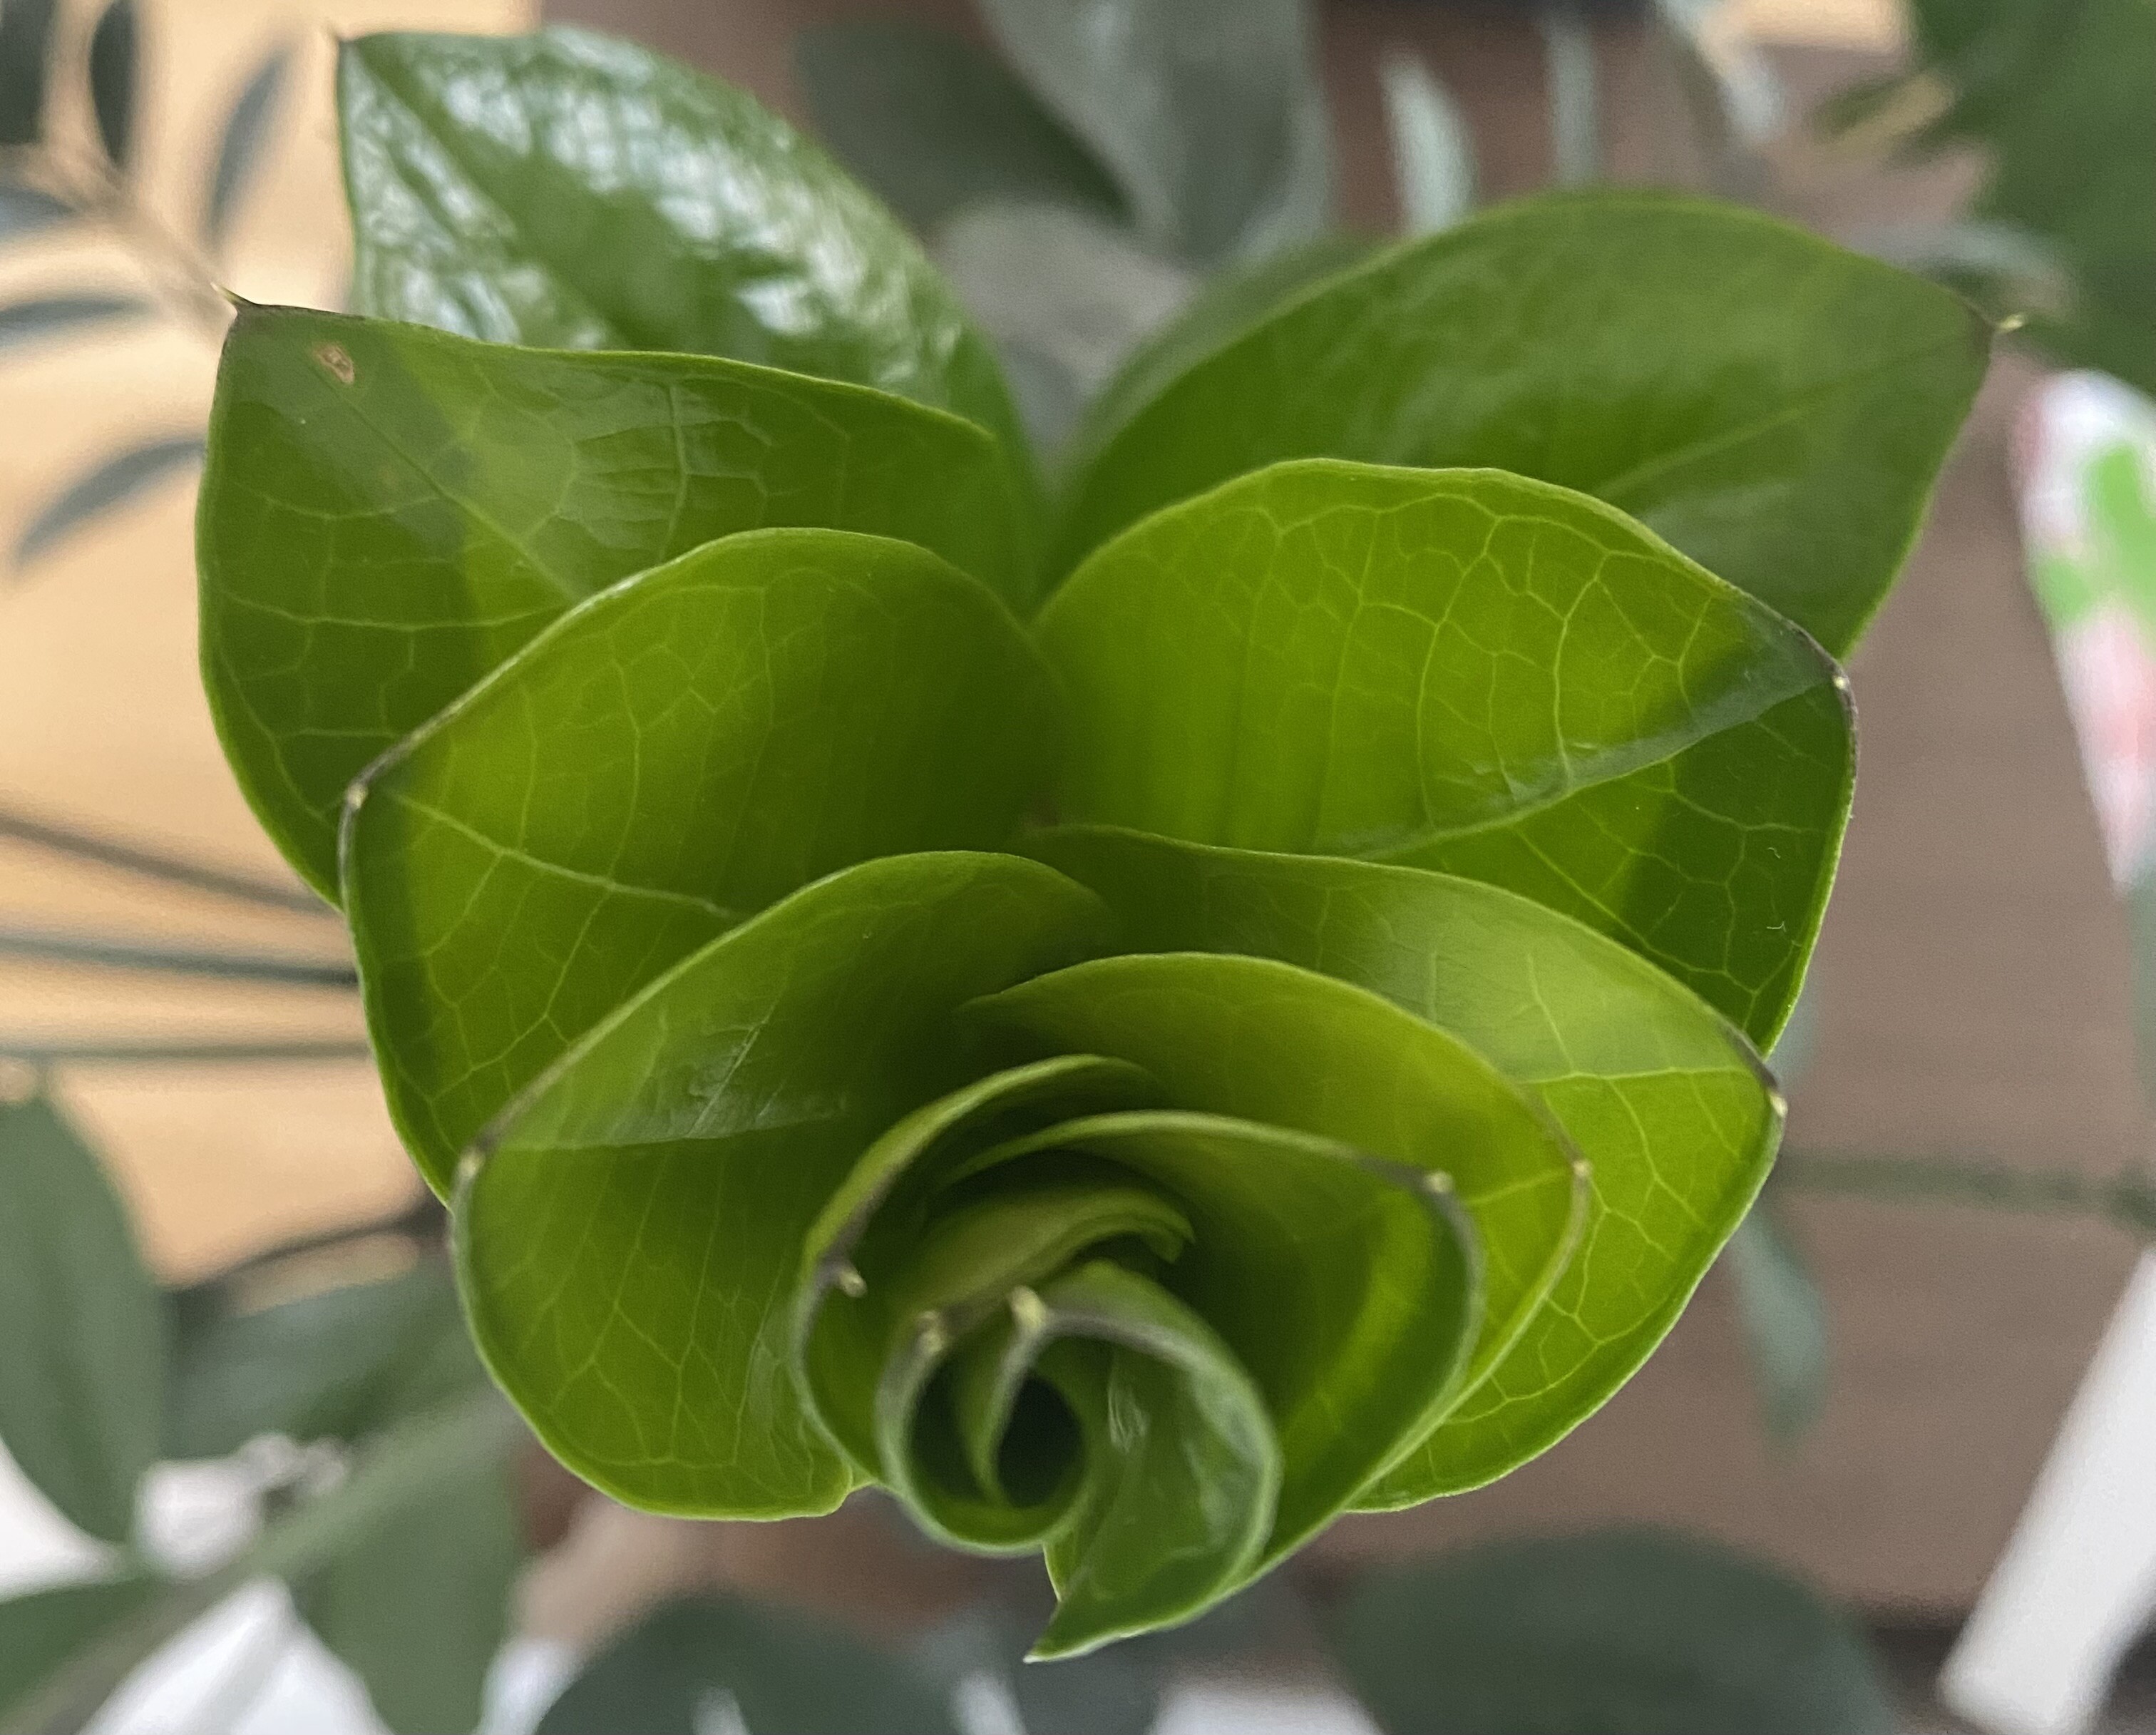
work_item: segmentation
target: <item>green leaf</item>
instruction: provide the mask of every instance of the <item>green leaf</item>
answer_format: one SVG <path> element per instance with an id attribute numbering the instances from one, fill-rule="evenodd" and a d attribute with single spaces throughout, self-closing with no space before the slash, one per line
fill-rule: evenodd
<path id="1" fill-rule="evenodd" d="M 1143 515 L 1270 462 L 1321 456 L 1434 467 L 1489 465 L 1592 493 L 1638 518 L 1696 560 L 1790 617 L 1836 654 L 1848 649 L 1885 593 L 1917 526 L 1937 470 L 1983 374 L 1989 329 L 1951 293 L 1752 213 L 1658 193 L 1608 192 L 1540 198 L 1496 210 L 1434 239 L 1409 244 L 1331 281 L 1199 362 L 1138 408 L 1120 392 L 1080 445 L 1095 455 L 1078 471 L 1055 564 L 1058 571 Z"/>
<path id="2" fill-rule="evenodd" d="M 146 1607 L 157 1595 L 158 1582 L 146 1574 L 57 1586 L 0 1600 L 0 1718 L 6 1717 L 64 1663 Z"/>
<path id="3" fill-rule="evenodd" d="M 220 135 L 216 158 L 204 200 L 202 220 L 203 236 L 213 249 L 222 248 L 240 200 L 255 171 L 293 62 L 293 49 L 280 44 L 264 57 L 234 100 Z"/>
<path id="4" fill-rule="evenodd" d="M 70 295 L 33 298 L 0 306 L 0 351 L 44 337 L 116 320 L 140 317 L 154 311 L 152 304 L 136 296 L 103 295 Z"/>
<path id="5" fill-rule="evenodd" d="M 1327 1623 L 1332 1652 L 1352 1689 L 1387 1735 L 1427 1735 L 1437 1729 L 1474 1730 L 1477 1735 L 1536 1735 L 1555 1728 L 1645 1735 L 1886 1735 L 1900 1726 L 1876 1661 L 1851 1622 L 1799 1584 L 1716 1547 L 1646 1532 L 1615 1532 L 1574 1538 L 1496 1543 L 1442 1561 L 1374 1574 L 1355 1588 Z"/>
<path id="6" fill-rule="evenodd" d="M 1062 1275 L 1040 1290 L 1036 1308 L 1019 1316 L 1009 1359 L 1040 1369 L 1076 1411 L 1091 1473 L 1071 1522 L 1048 1543 L 1045 1554 L 1059 1600 L 1055 1614 L 1030 1654 L 1038 1660 L 1076 1655 L 1117 1637 L 1191 1616 L 1219 1599 L 1253 1572 L 1269 1532 L 1282 1467 L 1260 1392 L 1228 1347 L 1201 1318 L 1147 1279 L 1103 1260 Z"/>
<path id="7" fill-rule="evenodd" d="M 1724 1260 L 1734 1288 L 1755 1389 L 1768 1433 L 1779 1444 L 1790 1445 L 1801 1439 L 1816 1420 L 1827 1396 L 1830 1370 L 1829 1330 L 1825 1299 L 1799 1245 L 1768 1196 L 1760 1201 L 1738 1227 L 1725 1250 Z"/>
<path id="8" fill-rule="evenodd" d="M 963 1003 L 1098 950 L 1106 916 L 1091 895 L 1037 864 L 1004 856 L 939 852 L 866 861 L 804 888 L 696 952 L 582 1039 L 498 1121 L 461 1169 L 455 1209 L 462 1287 L 481 1353 L 552 1450 L 588 1481 L 640 1507 L 716 1516 L 774 1516 L 830 1510 L 855 1481 L 796 1397 L 790 1368 L 793 1299 L 808 1230 L 860 1154 L 891 1122 L 967 1079 L 952 1014 Z"/>
<path id="9" fill-rule="evenodd" d="M 133 144 L 139 81 L 139 34 L 135 0 L 113 0 L 97 21 L 90 41 L 88 66 L 92 104 L 100 140 L 110 162 L 123 172 L 129 167 Z"/>
<path id="10" fill-rule="evenodd" d="M 1780 1106 L 1750 1046 L 1723 1020 L 1665 974 L 1615 942 L 1507 891 L 1438 874 L 1362 862 L 1260 854 L 1185 844 L 1128 832 L 1072 828 L 1035 835 L 1027 850 L 1096 892 L 1119 916 L 1126 943 L 1150 952 L 1218 951 L 1275 958 L 1365 988 L 1460 1039 L 1545 1106 L 1586 1158 L 1589 1175 L 1584 1255 L 1573 1260 L 1510 1353 L 1359 1502 L 1389 1507 L 1485 1483 L 1547 1447 L 1620 1388 L 1665 1334 L 1758 1190 L 1780 1132 Z"/>
<path id="11" fill-rule="evenodd" d="M 1020 984 L 974 1007 L 970 1016 L 1017 1059 L 1044 1053 L 1094 1054 L 1142 1067 L 1176 1108 L 1300 1132 L 1450 1180 L 1450 1190 L 1471 1217 L 1482 1252 L 1482 1326 L 1460 1389 L 1471 1392 L 1500 1360 L 1546 1299 L 1575 1245 L 1585 1193 L 1585 1167 L 1539 1108 L 1457 1039 L 1355 987 L 1270 960 L 1240 957 L 1124 956 L 1086 963 Z"/>
<path id="12" fill-rule="evenodd" d="M 665 1603 L 607 1646 L 555 1702 L 539 1723 L 539 1735 L 691 1735 L 697 1730 L 726 1728 L 729 1711 L 737 1727 L 797 1735 L 858 1735 L 867 1730 L 903 1732 L 903 1735 L 957 1735 L 948 1707 L 928 1680 L 902 1662 L 835 1625 L 727 1596 L 702 1595 Z"/>
<path id="13" fill-rule="evenodd" d="M 1315 66 L 1310 24 L 1302 0 L 1185 0 L 1169 7 L 1138 0 L 983 0 L 982 13 L 1023 76 L 1116 177 L 1144 238 L 1201 259 L 1261 254 L 1322 232 L 1332 203 L 1330 124 Z"/>
<path id="14" fill-rule="evenodd" d="M 91 466 L 40 509 L 18 536 L 12 553 L 18 567 L 33 562 L 95 518 L 129 503 L 177 471 L 192 468 L 203 459 L 204 446 L 200 435 L 192 433 L 152 439 L 125 449 Z"/>
<path id="15" fill-rule="evenodd" d="M 967 204 L 985 200 L 1015 199 L 1067 204 L 1112 220 L 1125 215 L 1122 196 L 1098 162 L 996 58 L 960 35 L 903 18 L 857 18 L 813 26 L 794 38 L 794 64 L 818 133 L 850 169 L 918 230 L 930 233 Z"/>
<path id="16" fill-rule="evenodd" d="M 341 44 L 337 74 L 346 183 L 354 217 L 356 305 L 361 311 L 501 341 L 542 346 L 682 352 L 719 355 L 880 388 L 970 418 L 1019 449 L 1012 410 L 993 357 L 901 225 L 808 141 L 744 94 L 632 44 L 584 31 L 556 28 L 524 37 L 375 34 Z"/>
<path id="17" fill-rule="evenodd" d="M 986 589 L 919 547 L 835 531 L 776 530 L 722 538 L 578 608 L 368 773 L 350 798 L 343 876 L 370 1020 L 393 1116 L 432 1184 L 446 1192 L 457 1155 L 488 1119 L 593 1024 L 722 931 L 809 880 L 867 858 L 915 850 L 993 848 L 1009 838 L 1052 763 L 1056 731 L 1053 684 L 1016 622 Z"/>
<path id="18" fill-rule="evenodd" d="M 5 0 L 0 6 L 0 146 L 35 145 L 41 139 L 50 65 L 50 39 L 56 0 Z"/>
<path id="19" fill-rule="evenodd" d="M 402 1389 L 437 1355 L 443 1342 L 461 1342 L 463 1332 L 453 1285 L 440 1261 L 424 1261 L 393 1277 L 340 1286 L 251 1310 L 233 1311 L 221 1286 L 182 1292 L 177 1299 L 170 1398 L 166 1409 L 162 1456 L 183 1460 L 224 1456 L 262 1435 L 280 1434 L 303 1443 L 322 1439 L 350 1441 L 383 1424 Z M 470 1376 L 484 1378 L 475 1363 Z"/>
<path id="20" fill-rule="evenodd" d="M 510 1630 L 511 1593 L 525 1558 L 514 1478 L 505 1465 L 462 1467 L 440 1478 L 437 1491 L 388 1518 L 293 1585 L 295 1603 L 319 1638 L 364 1682 L 376 1712 L 395 1735 L 434 1735 L 478 1727 L 488 1670 Z"/>
<path id="21" fill-rule="evenodd" d="M 1060 816 L 1245 849 L 1359 856 L 1452 872 L 1508 887 L 1621 940 L 1698 993 L 1762 1044 L 1773 1039 L 1794 998 L 1831 880 L 1854 771 L 1845 677 L 1804 635 L 1606 506 L 1569 491 L 1501 473 L 1409 471 L 1317 461 L 1276 466 L 1150 519 L 1096 554 L 1042 613 L 1038 634 L 1070 701 Z"/>
<path id="22" fill-rule="evenodd" d="M 864 389 L 714 359 L 518 352 L 405 327 L 300 311 L 243 306 L 226 341 L 198 518 L 205 680 L 228 754 L 266 829 L 319 891 L 336 892 L 336 819 L 346 784 L 372 760 L 462 693 L 577 601 L 716 537 L 765 526 L 824 526 L 893 536 L 935 551 L 1022 604 L 1031 560 L 993 442 L 959 420 Z"/>
<path id="23" fill-rule="evenodd" d="M 165 1322 L 157 1289 L 141 1261 L 124 1209 L 95 1158 L 43 1095 L 0 1107 L 0 1438 L 23 1471 L 64 1517 L 93 1537 L 122 1543 L 132 1531 L 139 1480 L 157 1459 L 165 1359 Z"/>

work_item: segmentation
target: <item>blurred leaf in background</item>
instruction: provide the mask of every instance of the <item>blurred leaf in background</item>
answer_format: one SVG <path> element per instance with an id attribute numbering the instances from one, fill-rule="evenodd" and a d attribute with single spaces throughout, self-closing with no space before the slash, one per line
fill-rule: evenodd
<path id="1" fill-rule="evenodd" d="M 1435 1561 L 1374 1573 L 1353 1589 L 1327 1622 L 1332 1646 L 1344 1677 L 1387 1735 L 1547 1735 L 1553 1730 L 1615 1735 L 1891 1735 L 1898 1725 L 1877 1661 L 1854 1624 L 1794 1579 L 1715 1546 L 1653 1532 L 1620 1531 L 1573 1538 L 1498 1543 Z"/>

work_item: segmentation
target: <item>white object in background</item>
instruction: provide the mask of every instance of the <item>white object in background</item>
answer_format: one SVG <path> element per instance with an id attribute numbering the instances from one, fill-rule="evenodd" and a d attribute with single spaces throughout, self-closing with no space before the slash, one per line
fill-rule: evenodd
<path id="1" fill-rule="evenodd" d="M 2015 1533 L 1941 1675 L 1939 1696 L 1959 1716 L 1999 1735 L 2078 1735 L 2097 1715 L 2120 1658 L 2156 1608 L 2156 1254 L 2144 1255 L 2082 1384 Z"/>

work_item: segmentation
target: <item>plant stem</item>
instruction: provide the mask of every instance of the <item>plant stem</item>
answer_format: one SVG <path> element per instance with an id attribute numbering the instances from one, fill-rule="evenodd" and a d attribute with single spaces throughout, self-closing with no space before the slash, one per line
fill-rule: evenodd
<path id="1" fill-rule="evenodd" d="M 337 913 L 320 898 L 303 888 L 200 863 L 37 819 L 0 807 L 0 839 L 12 840 L 81 861 L 223 898 L 320 917 L 332 917 Z"/>
<path id="2" fill-rule="evenodd" d="M 1897 1201 L 1949 1201 L 2004 1210 L 2085 1216 L 2102 1219 L 2141 1239 L 2156 1240 L 2156 1181 L 2138 1172 L 2101 1178 L 2054 1170 L 2031 1170 L 1951 1157 L 1904 1158 L 1789 1152 L 1778 1163 L 1777 1176 L 1781 1183 L 1814 1191 Z"/>
<path id="3" fill-rule="evenodd" d="M 200 1578 L 173 1583 L 150 1605 L 71 1658 L 0 1727 L 0 1735 L 74 1735 L 143 1661 L 242 1586 L 257 1578 L 302 1578 L 412 1507 L 439 1494 L 444 1482 L 460 1472 L 500 1460 L 524 1437 L 521 1423 L 498 1393 L 487 1387 L 389 1430 L 363 1451 L 343 1483 L 293 1511 L 228 1564 Z"/>

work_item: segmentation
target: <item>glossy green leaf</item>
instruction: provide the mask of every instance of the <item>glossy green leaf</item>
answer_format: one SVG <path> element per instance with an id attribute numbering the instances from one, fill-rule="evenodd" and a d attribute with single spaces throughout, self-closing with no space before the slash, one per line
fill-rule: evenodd
<path id="1" fill-rule="evenodd" d="M 0 1600 L 0 1718 L 8 1715 L 69 1659 L 147 1606 L 158 1594 L 158 1580 L 144 1575 L 54 1586 Z"/>
<path id="2" fill-rule="evenodd" d="M 247 187 L 258 169 L 263 146 L 272 125 L 293 60 L 293 49 L 281 44 L 264 57 L 242 88 L 225 120 L 204 199 L 201 226 L 204 238 L 213 249 L 222 247 Z"/>
<path id="3" fill-rule="evenodd" d="M 1354 1589 L 1327 1622 L 1332 1652 L 1350 1687 L 1387 1735 L 1435 1735 L 1441 1730 L 1511 1735 L 1592 1729 L 1617 1735 L 1887 1735 L 1901 1726 L 1876 1659 L 1851 1622 L 1798 1582 L 1717 1547 L 1649 1532 L 1614 1532 L 1578 1537 L 1496 1543 L 1440 1561 L 1375 1573 Z"/>
<path id="4" fill-rule="evenodd" d="M 354 213 L 356 305 L 362 312 L 526 346 L 706 352 L 876 388 L 964 416 L 1016 444 L 1015 423 L 993 358 L 904 228 L 810 143 L 746 95 L 627 42 L 559 27 L 523 37 L 376 34 L 341 46 L 338 85 L 346 184 Z"/>
<path id="5" fill-rule="evenodd" d="M 1036 1307 L 1019 1316 L 1010 1358 L 1039 1365 L 1077 1410 L 1091 1471 L 1074 1519 L 1045 1550 L 1059 1607 L 1030 1655 L 1041 1660 L 1079 1655 L 1114 1638 L 1194 1615 L 1240 1583 L 1252 1570 L 1270 1531 L 1281 1466 L 1260 1393 L 1228 1348 L 1200 1317 L 1145 1278 L 1106 1261 L 1081 1266 L 1043 1287 Z M 1081 1365 L 1105 1361 L 1104 1373 Z"/>
<path id="6" fill-rule="evenodd" d="M 280 1434 L 302 1443 L 325 1439 L 350 1441 L 380 1425 L 396 1407 L 398 1394 L 436 1353 L 443 1340 L 461 1341 L 461 1321 L 450 1276 L 439 1260 L 423 1262 L 393 1277 L 343 1286 L 262 1306 L 232 1311 L 222 1286 L 183 1293 L 176 1304 L 169 1399 L 166 1405 L 162 1456 L 182 1460 L 224 1456 L 263 1435 Z"/>
<path id="7" fill-rule="evenodd" d="M 203 457 L 204 443 L 198 433 L 152 438 L 101 459 L 68 485 L 36 512 L 18 536 L 13 552 L 15 565 L 28 565 L 97 517 L 131 502 L 171 475 L 194 467 Z"/>
<path id="8" fill-rule="evenodd" d="M 1273 961 L 1241 957 L 1125 956 L 1092 962 L 1022 983 L 973 1008 L 972 1019 L 1016 1057 L 1055 1052 L 1101 1055 L 1141 1066 L 1177 1109 L 1257 1122 L 1332 1141 L 1380 1159 L 1448 1178 L 1452 1193 L 1471 1215 L 1482 1252 L 1482 1326 L 1461 1387 L 1471 1391 L 1501 1358 L 1548 1296 L 1574 1245 L 1585 1195 L 1584 1164 L 1537 1107 L 1457 1039 L 1355 987 Z"/>
<path id="9" fill-rule="evenodd" d="M 1389 1507 L 1479 1485 L 1545 1449 L 1620 1387 L 1665 1334 L 1757 1192 L 1779 1137 L 1780 1105 L 1753 1050 L 1735 1029 L 1668 977 L 1617 943 L 1512 893 L 1474 881 L 1378 864 L 1213 849 L 1111 829 L 1073 829 L 1037 834 L 1027 849 L 1100 895 L 1120 918 L 1125 944 L 1145 950 L 1229 952 L 1278 959 L 1368 988 L 1465 1041 L 1546 1107 L 1585 1158 L 1590 1175 L 1581 1247 L 1512 1352 L 1413 1453 L 1366 1491 L 1363 1504 Z"/>
<path id="10" fill-rule="evenodd" d="M 830 1509 L 855 1480 L 799 1404 L 790 1368 L 793 1301 L 807 1232 L 855 1161 L 886 1127 L 968 1075 L 952 1017 L 958 1004 L 1096 951 L 1105 940 L 1106 915 L 1091 895 L 1038 865 L 1009 857 L 938 852 L 869 861 L 808 886 L 693 955 L 576 1044 L 495 1125 L 460 1176 L 456 1210 L 463 1288 L 475 1336 L 492 1369 L 552 1449 L 587 1479 L 642 1507 L 716 1515 L 769 1516 Z"/>
<path id="11" fill-rule="evenodd" d="M 226 344 L 198 522 L 205 680 L 228 753 L 267 829 L 318 891 L 336 891 L 336 819 L 346 786 L 369 762 L 455 698 L 575 602 L 717 536 L 765 526 L 822 526 L 893 536 L 935 551 L 1022 604 L 1031 557 L 992 441 L 960 421 L 876 393 L 714 359 L 518 352 L 401 326 L 292 310 L 242 307 Z"/>
<path id="12" fill-rule="evenodd" d="M 43 1095 L 0 1106 L 0 1439 L 24 1474 L 66 1518 L 95 1537 L 121 1543 L 132 1532 L 139 1481 L 157 1459 L 165 1361 L 165 1322 L 158 1291 L 141 1263 L 124 1209 L 95 1156 Z"/>
<path id="13" fill-rule="evenodd" d="M 1326 226 L 1331 197 L 1330 125 L 1315 66 L 1310 20 L 1300 0 L 1185 0 L 1169 7 L 1135 0 L 983 0 L 982 13 L 1023 75 L 1117 178 L 1141 234 L 1153 243 L 1204 259 L 1261 253 L 1313 236 Z"/>
<path id="14" fill-rule="evenodd" d="M 35 145 L 42 135 L 51 59 L 50 42 L 56 0 L 7 0 L 0 7 L 0 146 Z"/>
<path id="15" fill-rule="evenodd" d="M 1060 793 L 1061 816 L 1249 849 L 1361 856 L 1455 873 L 1514 889 L 1626 942 L 1763 1040 L 1772 1039 L 1794 998 L 1831 880 L 1854 771 L 1845 678 L 1804 635 L 1595 500 L 1502 473 L 1394 470 L 1319 460 L 1273 467 L 1156 516 L 1096 554 L 1042 613 L 1040 638 L 1069 696 L 1070 743 Z"/>
<path id="16" fill-rule="evenodd" d="M 609 1644 L 563 1691 L 539 1722 L 539 1735 L 685 1735 L 726 1727 L 729 1711 L 737 1727 L 797 1735 L 860 1735 L 871 1730 L 907 1735 L 957 1735 L 947 1700 L 924 1675 L 839 1626 L 728 1596 L 705 1595 L 669 1601 Z"/>
<path id="17" fill-rule="evenodd" d="M 294 1603 L 317 1636 L 363 1683 L 377 1714 L 394 1735 L 431 1735 L 479 1727 L 488 1671 L 510 1630 L 511 1593 L 525 1561 L 516 1479 L 504 1465 L 465 1468 L 440 1478 L 437 1490 L 373 1528 L 293 1586 Z"/>
<path id="18" fill-rule="evenodd" d="M 818 133 L 851 171 L 919 230 L 929 233 L 966 205 L 984 200 L 1019 199 L 1068 204 L 1113 219 L 1125 213 L 1122 193 L 1096 161 L 995 57 L 961 35 L 903 18 L 862 17 L 811 26 L 794 38 L 795 66 Z"/>
<path id="19" fill-rule="evenodd" d="M 1835 653 L 1847 649 L 1885 593 L 1918 525 L 1935 473 L 1983 374 L 1989 332 L 1976 312 L 1947 291 L 1753 213 L 1656 193 L 1608 192 L 1548 198 L 1497 209 L 1438 237 L 1399 248 L 1303 296 L 1136 407 L 1121 393 L 1080 444 L 1086 452 L 1060 537 L 1059 570 L 1147 513 L 1276 460 L 1324 456 L 1383 463 L 1501 468 L 1594 495 L 1636 517 L 1698 562 L 1799 623 Z"/>
<path id="20" fill-rule="evenodd" d="M 132 152 L 140 76 L 139 28 L 134 0 L 110 0 L 92 31 L 88 52 L 88 70 L 94 115 L 100 142 L 111 164 L 124 172 L 129 166 Z"/>
<path id="21" fill-rule="evenodd" d="M 798 885 L 854 862 L 911 850 L 993 848 L 1009 837 L 1053 762 L 1056 729 L 1052 683 L 1015 621 L 985 588 L 916 546 L 834 531 L 774 530 L 725 538 L 628 582 L 575 610 L 372 770 L 353 792 L 344 846 L 344 885 L 370 1020 L 393 1116 L 431 1182 L 446 1191 L 457 1154 L 487 1120 L 585 1030 L 688 953 Z"/>

